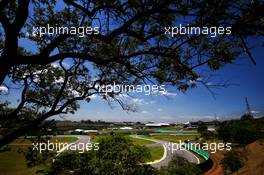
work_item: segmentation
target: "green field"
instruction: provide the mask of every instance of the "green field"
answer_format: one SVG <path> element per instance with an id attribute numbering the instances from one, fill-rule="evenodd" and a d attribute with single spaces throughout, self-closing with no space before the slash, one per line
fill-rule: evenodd
<path id="1" fill-rule="evenodd" d="M 44 167 L 37 166 L 32 168 L 27 167 L 26 160 L 23 154 L 24 153 L 19 153 L 19 151 L 27 151 L 28 147 L 29 146 L 23 145 L 25 146 L 9 146 L 10 150 L 6 151 L 0 152 L 0 158 L 1 156 L 0 163 L 0 174 L 3 175 L 35 175 L 38 170 L 42 170 Z"/>
<path id="2" fill-rule="evenodd" d="M 48 140 L 51 142 L 63 142 L 68 143 L 77 141 L 79 139 L 76 137 L 72 137 L 68 136 L 70 137 L 52 137 Z M 23 144 L 21 145 L 27 144 L 31 145 L 33 143 L 28 139 L 18 138 L 20 139 L 17 139 L 11 143 L 11 145 L 14 144 Z"/>
<path id="3" fill-rule="evenodd" d="M 145 140 L 138 138 L 133 137 L 129 137 L 129 139 L 133 141 L 134 144 L 138 145 L 147 146 L 147 147 L 149 150 L 151 154 L 151 158 L 147 161 L 150 162 L 161 159 L 163 155 L 164 151 L 164 150 L 163 146 L 159 144 L 151 146 L 149 146 L 147 145 L 154 144 L 155 144 L 155 142 L 147 140 Z"/>
<path id="4" fill-rule="evenodd" d="M 0 174 L 3 175 L 35 175 L 37 171 L 42 170 L 48 168 L 44 166 L 38 166 L 31 168 L 27 167 L 27 162 L 23 154 L 24 153 L 18 153 L 22 150 L 23 151 L 27 151 L 28 147 L 32 144 L 30 140 L 26 140 L 21 138 L 16 140 L 11 144 L 9 146 L 10 150 L 0 152 Z M 163 146 L 159 145 L 150 145 L 155 143 L 155 142 L 127 136 L 134 144 L 138 145 L 147 146 L 147 147 L 150 151 L 151 155 L 151 158 L 147 161 L 150 162 L 161 159 L 163 155 L 164 151 Z M 78 138 L 76 137 L 52 137 L 49 142 L 74 142 L 78 140 Z M 96 140 L 100 137 L 95 137 L 94 140 Z"/>
<path id="5" fill-rule="evenodd" d="M 170 130 L 162 129 L 158 129 L 153 131 L 156 133 L 162 133 L 160 134 L 165 133 L 165 134 L 168 133 L 166 134 L 171 133 L 177 134 L 175 133 L 186 134 L 193 134 L 194 135 L 199 133 L 196 131 L 191 131 L 177 130 Z"/>
<path id="6" fill-rule="evenodd" d="M 151 147 L 148 147 L 148 148 L 150 151 L 151 155 L 151 159 L 148 161 L 153 161 L 161 159 L 164 153 L 164 149 L 163 146 L 155 146 Z"/>
<path id="7" fill-rule="evenodd" d="M 31 141 L 22 139 L 21 138 L 16 140 L 10 145 L 9 146 L 9 150 L 0 152 L 0 174 L 3 175 L 35 175 L 38 170 L 46 169 L 45 168 L 44 166 L 38 166 L 31 168 L 27 167 L 27 165 L 26 160 L 24 154 L 20 152 L 23 151 L 27 151 L 29 146 L 31 145 Z M 78 138 L 74 137 L 59 137 L 55 138 L 55 137 L 50 139 L 51 142 L 74 142 L 78 140 Z"/>
<path id="8" fill-rule="evenodd" d="M 179 136 L 171 135 L 152 135 L 150 136 L 144 136 L 144 137 L 153 139 L 162 140 L 170 142 L 174 142 L 176 143 L 180 141 L 180 139 L 183 143 L 184 140 L 191 140 L 196 138 L 198 136 L 196 135 L 177 135 Z"/>
<path id="9" fill-rule="evenodd" d="M 132 141 L 133 144 L 139 145 L 143 145 L 154 144 L 155 142 L 150 141 L 141 139 L 128 136 L 124 136 L 127 138 Z M 98 139 L 101 137 L 105 137 L 103 136 L 92 136 L 91 139 L 92 142 L 98 142 Z"/>
<path id="10" fill-rule="evenodd" d="M 148 140 L 138 139 L 140 138 L 129 137 L 129 139 L 133 141 L 134 144 L 139 145 L 144 145 L 153 144 L 156 143 Z"/>
<path id="11" fill-rule="evenodd" d="M 125 130 L 118 129 L 116 130 L 108 130 L 100 131 L 104 134 L 108 134 L 112 132 L 114 133 L 126 135 L 131 135 L 129 134 L 135 133 L 139 131 L 139 129 Z"/>
<path id="12" fill-rule="evenodd" d="M 52 142 L 65 142 L 69 143 L 71 142 L 75 142 L 79 139 L 76 137 L 55 137 L 54 139 L 54 137 L 49 140 Z"/>

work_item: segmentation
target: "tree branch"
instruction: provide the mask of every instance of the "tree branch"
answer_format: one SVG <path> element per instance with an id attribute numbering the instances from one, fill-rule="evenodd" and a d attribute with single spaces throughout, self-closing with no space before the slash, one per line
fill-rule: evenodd
<path id="1" fill-rule="evenodd" d="M 249 48 L 248 48 L 246 43 L 243 37 L 241 35 L 239 36 L 242 42 L 244 49 L 245 53 L 246 52 L 250 59 L 253 64 L 256 65 L 256 62 L 251 53 L 249 50 Z"/>
<path id="2" fill-rule="evenodd" d="M 1 11 L 7 6 L 10 1 L 11 0 L 2 0 L 0 3 L 0 11 Z"/>
<path id="3" fill-rule="evenodd" d="M 12 22 L 12 27 L 14 27 L 14 29 L 15 33 L 12 35 L 16 35 L 18 36 L 20 31 L 24 25 L 27 19 L 28 15 L 28 9 L 30 1 L 31 0 L 19 0 L 18 3 L 18 7 L 15 19 L 13 23 Z"/>

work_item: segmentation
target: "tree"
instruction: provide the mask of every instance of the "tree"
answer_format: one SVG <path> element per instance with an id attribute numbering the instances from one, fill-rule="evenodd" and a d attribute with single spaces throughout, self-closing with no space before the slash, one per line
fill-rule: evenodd
<path id="1" fill-rule="evenodd" d="M 117 175 L 126 175 L 124 174 L 133 175 L 149 174 L 151 175 L 155 174 L 155 170 L 149 165 L 142 164 L 150 157 L 150 153 L 146 147 L 135 145 L 133 145 L 131 140 L 123 136 L 115 135 L 110 136 L 105 136 L 99 140 L 99 151 L 89 151 L 85 153 L 81 154 L 77 153 L 66 153 L 63 155 L 59 156 L 48 171 L 48 174 L 79 174 L 106 175 L 110 174 Z"/>
<path id="2" fill-rule="evenodd" d="M 100 86 L 114 83 L 119 84 L 139 85 L 144 83 L 171 86 L 173 86 L 182 92 L 201 84 L 208 88 L 215 85 L 207 83 L 209 74 L 202 70 L 215 71 L 226 65 L 234 62 L 236 58 L 246 53 L 252 62 L 256 64 L 247 41 L 251 37 L 263 37 L 263 2 L 258 0 L 246 2 L 234 1 L 203 1 L 132 0 L 124 1 L 117 0 L 79 1 L 65 0 L 61 2 L 43 0 L 39 1 L 23 0 L 1 0 L 0 5 L 0 51 L 1 55 L 0 74 L 0 82 L 1 86 L 20 88 L 21 92 L 17 106 L 11 104 L 5 101 L 1 101 L 1 109 L 0 124 L 4 126 L 0 139 L 0 147 L 9 143 L 15 139 L 31 130 L 38 128 L 44 120 L 56 115 L 72 113 L 78 109 L 78 101 L 83 100 L 90 101 L 95 94 L 110 102 L 114 101 L 118 103 L 126 110 L 135 110 L 120 98 L 120 93 L 113 92 L 106 94 L 99 91 Z M 172 35 L 165 34 L 165 28 L 175 26 L 181 22 L 187 23 L 191 26 L 203 26 L 207 27 L 216 26 L 232 27 L 232 35 L 220 35 L 216 37 L 211 37 L 207 35 Z M 36 27 L 49 27 L 55 28 L 59 26 L 80 28 L 90 26 L 99 26 L 98 32 L 94 31 L 84 36 L 61 33 L 41 35 L 35 32 Z M 225 86 L 226 82 L 217 85 Z"/>
<path id="3" fill-rule="evenodd" d="M 201 137 L 205 138 L 206 140 L 208 137 L 208 127 L 204 124 L 200 125 L 199 125 L 197 130 L 198 132 L 199 134 L 200 132 Z"/>
<path id="4" fill-rule="evenodd" d="M 232 142 L 237 143 L 243 145 L 249 144 L 259 139 L 262 139 L 263 137 L 263 133 L 261 132 L 263 129 L 263 120 L 260 119 L 255 121 L 253 120 L 239 120 L 229 121 L 221 123 L 218 129 L 217 130 L 217 134 L 219 138 L 220 139 L 221 139 L 225 142 Z"/>
<path id="5" fill-rule="evenodd" d="M 237 171 L 243 166 L 245 161 L 246 161 L 246 154 L 244 149 L 244 151 L 238 150 L 231 150 L 231 151 L 226 153 L 224 157 L 221 161 L 221 163 L 224 168 L 225 174 L 230 174 Z"/>
<path id="6" fill-rule="evenodd" d="M 234 141 L 232 139 L 232 125 L 230 123 L 224 122 L 220 124 L 220 125 L 217 129 L 217 134 L 218 138 L 223 140 L 225 143 Z"/>
<path id="7" fill-rule="evenodd" d="M 193 164 L 188 162 L 185 158 L 180 157 L 176 155 L 174 155 L 174 156 L 167 167 L 162 167 L 161 172 L 161 174 L 168 175 L 176 175 L 174 174 L 181 175 L 197 175 L 202 174 L 201 170 Z"/>

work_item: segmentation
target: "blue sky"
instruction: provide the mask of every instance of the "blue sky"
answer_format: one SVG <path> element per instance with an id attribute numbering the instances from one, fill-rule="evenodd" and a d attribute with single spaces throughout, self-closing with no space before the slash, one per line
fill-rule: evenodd
<path id="1" fill-rule="evenodd" d="M 100 120 L 121 121 L 141 121 L 148 122 L 146 121 L 169 122 L 176 122 L 201 119 L 213 119 L 215 114 L 220 118 L 238 117 L 246 111 L 244 97 L 247 96 L 251 105 L 252 110 L 256 112 L 258 116 L 263 114 L 264 105 L 263 98 L 264 98 L 263 91 L 264 88 L 263 77 L 258 76 L 264 73 L 261 69 L 260 62 L 264 63 L 263 60 L 258 60 L 258 66 L 251 66 L 249 61 L 245 60 L 240 66 L 228 66 L 221 72 L 225 78 L 228 78 L 238 85 L 214 90 L 217 94 L 214 99 L 209 91 L 203 87 L 199 87 L 191 90 L 184 94 L 178 92 L 176 96 L 169 97 L 157 96 L 141 96 L 137 98 L 139 102 L 138 105 L 138 112 L 132 113 L 133 112 L 128 113 L 117 107 L 111 109 L 108 104 L 99 99 L 95 99 L 89 104 L 81 103 L 81 108 L 71 119 L 77 120 L 84 119 Z"/>
<path id="2" fill-rule="evenodd" d="M 258 64 L 254 66 L 246 55 L 237 59 L 236 64 L 231 65 L 227 65 L 222 69 L 216 72 L 215 71 L 216 79 L 223 80 L 223 81 L 228 80 L 232 84 L 236 84 L 225 88 L 212 89 L 216 94 L 214 99 L 212 95 L 205 87 L 199 86 L 184 93 L 173 91 L 173 88 L 169 88 L 170 92 L 174 94 L 168 97 L 160 96 L 148 96 L 140 94 L 135 94 L 135 99 L 132 101 L 137 104 L 138 112 L 129 112 L 123 111 L 117 104 L 112 108 L 104 101 L 97 97 L 93 99 L 90 103 L 81 102 L 81 108 L 73 115 L 67 115 L 66 118 L 70 120 L 84 120 L 88 119 L 93 120 L 118 121 L 136 121 L 147 122 L 151 121 L 156 122 L 182 122 L 202 119 L 205 120 L 213 120 L 215 115 L 220 119 L 239 117 L 246 111 L 245 102 L 245 97 L 248 97 L 250 105 L 256 116 L 264 116 L 264 67 L 264 56 L 263 47 L 257 46 L 252 52 Z M 0 101 L 9 100 L 14 106 L 17 102 L 17 98 L 19 97 L 20 91 L 16 89 L 10 89 L 10 95 L 0 96 Z M 31 52 L 35 52 L 37 49 L 29 42 L 25 40 L 20 40 L 20 45 L 22 45 Z M 252 40 L 250 45 L 256 45 L 254 40 Z M 9 85 L 10 85 L 10 82 L 5 82 Z"/>
<path id="3" fill-rule="evenodd" d="M 165 122 L 180 122 L 200 120 L 214 120 L 215 115 L 220 119 L 235 118 L 239 117 L 246 111 L 245 100 L 244 98 L 247 97 L 256 117 L 264 115 L 264 76 L 264 56 L 263 49 L 259 46 L 251 51 L 257 62 L 257 65 L 253 65 L 247 56 L 245 55 L 237 59 L 236 63 L 231 65 L 227 65 L 222 69 L 214 73 L 215 75 L 215 80 L 228 80 L 231 85 L 225 88 L 211 89 L 216 93 L 215 98 L 212 95 L 204 86 L 198 86 L 197 88 L 189 90 L 185 93 L 174 91 L 173 88 L 169 88 L 171 95 L 167 97 L 154 95 L 149 96 L 141 94 L 134 94 L 134 99 L 130 101 L 137 106 L 137 112 L 129 112 L 123 111 L 119 105 L 115 104 L 111 107 L 104 101 L 97 97 L 92 99 L 91 103 L 81 102 L 81 108 L 73 115 L 63 116 L 70 120 L 84 120 L 88 119 L 93 120 L 118 121 Z M 15 106 L 20 95 L 20 91 L 11 87 L 9 95 L 1 96 L 2 100 L 7 100 L 11 102 Z M 22 42 L 19 44 L 23 45 L 30 50 L 34 50 L 29 42 Z M 251 41 L 251 45 L 254 45 L 255 41 Z M 6 81 L 9 86 L 10 82 Z M 56 117 L 56 119 L 60 119 L 60 117 Z"/>
<path id="4" fill-rule="evenodd" d="M 256 117 L 264 115 L 264 75 L 264 58 L 263 49 L 260 47 L 256 47 L 252 52 L 257 62 L 257 66 L 252 64 L 248 57 L 245 56 L 238 58 L 236 64 L 228 65 L 219 71 L 215 72 L 215 75 L 221 80 L 228 80 L 231 85 L 225 88 L 211 89 L 216 93 L 215 98 L 212 95 L 205 87 L 201 86 L 183 93 L 172 91 L 175 95 L 167 97 L 161 96 L 155 96 L 137 95 L 136 100 L 138 108 L 138 112 L 130 112 L 128 113 L 117 106 L 112 108 L 105 102 L 98 98 L 93 99 L 89 104 L 85 103 L 81 103 L 81 108 L 77 113 L 67 119 L 78 120 L 84 119 L 114 121 L 141 121 L 146 122 L 150 121 L 159 122 L 182 122 L 202 119 L 205 120 L 212 120 L 216 114 L 219 119 L 234 118 L 240 117 L 246 110 L 245 97 L 248 97 L 251 108 Z"/>

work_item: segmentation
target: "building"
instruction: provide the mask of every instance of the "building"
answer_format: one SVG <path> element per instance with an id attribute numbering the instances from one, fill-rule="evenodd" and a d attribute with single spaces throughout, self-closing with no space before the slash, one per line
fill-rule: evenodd
<path id="1" fill-rule="evenodd" d="M 202 121 L 193 122 L 189 122 L 189 121 L 185 123 L 183 123 L 183 127 L 189 129 L 196 129 L 200 126 L 202 125 L 206 125 L 208 128 L 208 129 L 213 131 L 215 130 L 215 126 L 219 124 L 219 121 L 215 120 L 211 121 L 204 122 Z"/>
<path id="2" fill-rule="evenodd" d="M 90 135 L 97 135 L 99 133 L 98 130 L 85 130 L 84 129 L 83 134 Z"/>
<path id="3" fill-rule="evenodd" d="M 163 127 L 170 126 L 170 124 L 166 123 L 148 123 L 144 125 L 147 127 Z"/>
<path id="4" fill-rule="evenodd" d="M 132 130 L 134 128 L 130 127 L 120 127 L 120 130 Z"/>
<path id="5" fill-rule="evenodd" d="M 81 129 L 76 129 L 73 131 L 81 133 L 85 130 Z"/>

